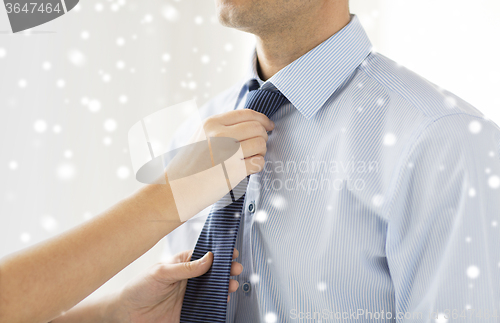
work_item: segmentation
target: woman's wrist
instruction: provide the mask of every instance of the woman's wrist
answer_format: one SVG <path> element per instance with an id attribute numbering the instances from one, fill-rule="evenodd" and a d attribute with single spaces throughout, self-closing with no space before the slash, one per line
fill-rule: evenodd
<path id="1" fill-rule="evenodd" d="M 131 322 L 127 311 L 124 307 L 121 301 L 121 293 L 114 293 L 107 296 L 101 303 L 101 323 L 126 323 Z"/>
<path id="2" fill-rule="evenodd" d="M 182 223 L 179 216 L 170 186 L 167 181 L 167 184 L 150 184 L 143 187 L 138 191 L 134 197 L 140 201 L 144 216 L 146 216 L 148 221 L 151 221 L 155 228 L 157 229 L 161 239 Z"/>
<path id="3" fill-rule="evenodd" d="M 123 307 L 120 301 L 120 293 L 114 293 L 97 300 L 85 300 L 57 318 L 51 321 L 50 323 L 64 323 L 69 322 L 76 323 L 125 323 L 130 322 L 126 311 Z"/>

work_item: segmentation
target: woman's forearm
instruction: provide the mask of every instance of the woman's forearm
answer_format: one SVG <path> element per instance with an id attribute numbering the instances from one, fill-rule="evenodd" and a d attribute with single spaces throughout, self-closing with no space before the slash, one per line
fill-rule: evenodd
<path id="1" fill-rule="evenodd" d="M 110 294 L 98 299 L 89 299 L 80 303 L 67 312 L 50 322 L 51 323 L 127 323 L 127 316 L 123 309 L 119 308 L 119 301 L 118 303 L 119 294 Z"/>
<path id="2" fill-rule="evenodd" d="M 0 322 L 47 322 L 74 306 L 125 267 L 152 247 L 163 237 L 181 224 L 168 184 L 146 186 L 86 223 L 55 237 L 0 260 Z"/>

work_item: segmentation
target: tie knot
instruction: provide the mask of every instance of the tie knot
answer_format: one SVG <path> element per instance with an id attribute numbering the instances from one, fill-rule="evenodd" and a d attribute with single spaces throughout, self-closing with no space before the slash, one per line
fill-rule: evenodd
<path id="1" fill-rule="evenodd" d="M 260 85 L 256 79 L 252 79 L 247 82 L 248 90 L 249 90 L 244 108 L 247 109 L 251 109 L 264 114 L 269 118 L 285 103 L 289 100 L 279 91 L 272 91 L 265 89 L 260 88 Z"/>
<path id="2" fill-rule="evenodd" d="M 253 91 L 259 89 L 260 85 L 258 81 L 254 78 L 253 78 L 247 82 L 248 90 L 249 91 Z"/>

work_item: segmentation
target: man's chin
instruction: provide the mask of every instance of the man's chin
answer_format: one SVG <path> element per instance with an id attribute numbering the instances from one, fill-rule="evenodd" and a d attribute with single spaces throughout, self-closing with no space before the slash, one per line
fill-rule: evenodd
<path id="1" fill-rule="evenodd" d="M 232 28 L 239 29 L 247 27 L 249 17 L 248 10 L 248 2 L 240 0 L 216 0 L 216 10 L 219 23 L 224 26 Z"/>

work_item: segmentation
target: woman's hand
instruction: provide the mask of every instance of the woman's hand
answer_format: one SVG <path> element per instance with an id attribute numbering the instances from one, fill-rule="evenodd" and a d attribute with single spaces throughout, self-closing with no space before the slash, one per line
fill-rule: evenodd
<path id="1" fill-rule="evenodd" d="M 175 323 L 179 322 L 183 300 L 188 278 L 200 276 L 208 271 L 213 261 L 213 253 L 208 253 L 202 258 L 198 260 L 190 262 L 192 251 L 185 251 L 176 255 L 170 263 L 161 263 L 157 264 L 151 268 L 144 274 L 129 283 L 116 298 L 116 304 L 110 307 L 115 313 L 116 320 L 112 321 L 137 323 L 140 322 L 159 322 L 166 323 L 171 322 Z M 233 276 L 241 274 L 243 268 L 240 263 L 233 262 L 230 275 Z M 238 282 L 234 280 L 230 280 L 229 285 L 229 293 L 235 292 L 239 286 Z M 233 259 L 238 257 L 238 252 L 235 248 L 233 255 Z"/>
<path id="2" fill-rule="evenodd" d="M 268 131 L 274 130 L 274 123 L 265 115 L 250 109 L 234 110 L 210 117 L 204 120 L 203 127 L 194 132 L 193 137 L 189 140 L 189 144 L 177 149 L 162 161 L 167 164 L 164 176 L 171 195 L 176 207 L 178 218 L 183 223 L 223 197 L 249 175 L 262 171 L 265 165 L 264 157 L 267 151 Z M 167 210 L 160 206 L 157 210 Z"/>

